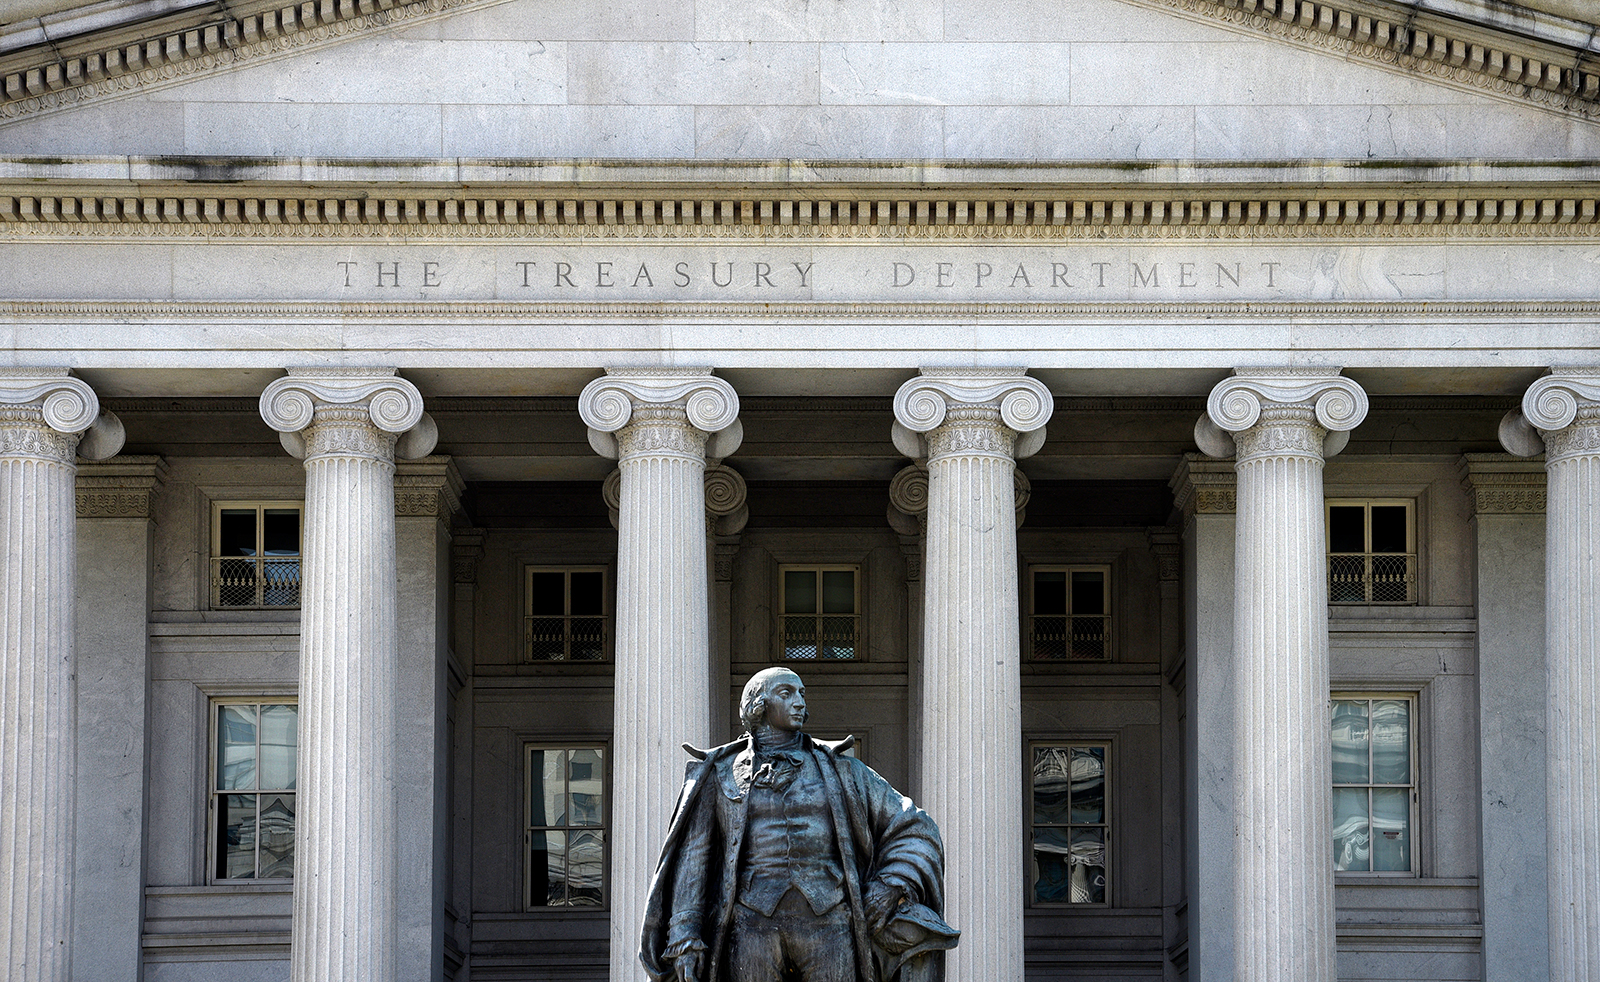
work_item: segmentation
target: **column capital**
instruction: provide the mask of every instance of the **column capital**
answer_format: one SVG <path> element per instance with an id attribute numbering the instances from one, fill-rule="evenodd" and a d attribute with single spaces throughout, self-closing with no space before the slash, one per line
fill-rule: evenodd
<path id="1" fill-rule="evenodd" d="M 895 424 L 892 432 L 897 449 L 916 460 L 930 456 L 925 435 L 943 425 L 952 409 L 984 409 L 997 414 L 998 421 L 1017 434 L 1012 455 L 1018 459 L 1033 455 L 1042 447 L 1045 436 L 1044 428 L 1053 413 L 1053 396 L 1042 382 L 1025 374 L 1025 367 L 997 368 L 922 368 L 919 375 L 903 384 L 894 397 Z"/>
<path id="2" fill-rule="evenodd" d="M 1509 411 L 1498 426 L 1501 445 L 1512 454 L 1527 457 L 1546 452 L 1549 460 L 1575 454 L 1600 452 L 1600 366 L 1556 369 L 1533 383 L 1524 395 L 1520 409 Z"/>
<path id="3" fill-rule="evenodd" d="M 73 463 L 77 455 L 94 460 L 109 458 L 120 450 L 124 441 L 124 428 L 114 413 L 102 412 L 96 395 L 90 385 L 71 375 L 69 368 L 12 368 L 0 369 L 0 455 L 23 455 Z"/>
<path id="4" fill-rule="evenodd" d="M 260 413 L 265 422 L 278 433 L 285 450 L 298 459 L 326 453 L 350 453 L 387 459 L 415 459 L 429 455 L 437 442 L 437 429 L 432 418 L 424 412 L 421 394 L 411 382 L 397 376 L 395 368 L 375 367 L 304 367 L 287 369 L 287 374 L 269 384 L 260 398 Z"/>
<path id="5" fill-rule="evenodd" d="M 579 396 L 579 414 L 589 429 L 589 443 L 603 458 L 618 459 L 623 451 L 615 434 L 635 420 L 635 414 L 642 409 L 668 410 L 674 418 L 680 413 L 688 425 L 708 436 L 703 453 L 715 460 L 731 455 L 742 440 L 742 427 L 738 419 L 739 403 L 737 394 L 729 383 L 712 375 L 710 369 L 607 368 L 605 375 L 590 382 Z"/>
<path id="6" fill-rule="evenodd" d="M 1234 368 L 1232 376 L 1215 385 L 1208 398 L 1207 413 L 1196 422 L 1195 439 L 1202 450 L 1213 457 L 1228 458 L 1238 452 L 1236 435 L 1268 424 L 1285 429 L 1284 439 L 1269 442 L 1271 446 L 1249 448 L 1253 451 L 1279 451 L 1313 453 L 1323 457 L 1335 456 L 1348 442 L 1348 433 L 1367 416 L 1368 396 L 1357 383 L 1339 374 L 1340 368 L 1316 367 L 1270 367 Z M 1314 426 L 1326 432 L 1319 438 L 1311 430 Z"/>

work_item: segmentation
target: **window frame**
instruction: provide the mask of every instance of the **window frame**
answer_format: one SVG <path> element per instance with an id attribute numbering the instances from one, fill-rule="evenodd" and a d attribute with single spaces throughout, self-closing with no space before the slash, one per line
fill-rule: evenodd
<path id="1" fill-rule="evenodd" d="M 602 564 L 551 564 L 523 563 L 523 569 L 520 664 L 544 666 L 562 665 L 611 665 L 614 660 L 615 626 L 613 577 L 609 566 Z M 534 573 L 564 573 L 563 592 L 563 658 L 533 658 L 532 653 L 532 622 L 536 617 L 548 619 L 555 615 L 533 615 L 532 610 Z M 571 657 L 573 642 L 572 621 L 576 618 L 591 618 L 596 615 L 573 615 L 571 611 L 572 573 L 599 573 L 601 577 L 601 607 L 602 637 L 600 658 L 576 660 Z"/>
<path id="2" fill-rule="evenodd" d="M 1420 828 L 1420 794 L 1421 790 L 1420 719 L 1421 693 L 1409 690 L 1364 690 L 1336 689 L 1329 696 L 1330 724 L 1330 816 L 1333 809 L 1333 790 L 1365 788 L 1368 792 L 1367 817 L 1369 843 L 1368 870 L 1333 870 L 1337 879 L 1358 878 L 1415 879 L 1421 876 L 1419 850 L 1422 840 Z M 1331 772 L 1332 756 L 1332 709 L 1335 701 L 1367 701 L 1369 722 L 1371 718 L 1371 703 L 1378 701 L 1403 701 L 1408 703 L 1408 744 L 1409 780 L 1408 784 L 1348 783 L 1335 783 Z M 1371 790 L 1375 788 L 1408 788 L 1408 851 L 1410 870 L 1372 870 L 1370 841 L 1372 824 Z M 1368 776 L 1373 777 L 1371 738 L 1368 742 Z M 1333 841 L 1330 828 L 1330 866 L 1332 862 Z"/>
<path id="3" fill-rule="evenodd" d="M 1024 901 L 1026 909 L 1053 911 L 1082 910 L 1108 910 L 1114 907 L 1117 882 L 1116 867 L 1120 852 L 1116 842 L 1114 801 L 1115 741 L 1107 737 L 1095 738 L 1033 738 L 1025 742 L 1024 821 Z M 1068 753 L 1075 749 L 1102 749 L 1103 813 L 1100 823 L 1072 823 L 1069 802 L 1067 825 L 1039 824 L 1034 821 L 1034 761 L 1037 749 L 1052 748 Z M 1035 898 L 1036 871 L 1033 846 L 1035 831 L 1041 828 L 1067 829 L 1069 839 L 1074 828 L 1098 828 L 1103 830 L 1105 886 L 1103 900 L 1098 902 L 1042 901 Z"/>
<path id="4" fill-rule="evenodd" d="M 255 611 L 300 610 L 302 605 L 305 522 L 305 504 L 303 499 L 214 499 L 210 501 L 209 546 L 207 568 L 206 609 L 224 611 Z M 254 558 L 256 568 L 257 590 L 265 601 L 267 579 L 263 570 L 266 560 L 264 544 L 266 510 L 294 510 L 299 516 L 296 554 L 295 599 L 294 604 L 224 604 L 220 602 L 219 566 L 222 560 Z M 221 555 L 222 519 L 223 511 L 254 509 L 256 513 L 256 555 L 252 557 L 225 557 Z"/>
<path id="5" fill-rule="evenodd" d="M 860 663 L 865 661 L 863 595 L 863 565 L 859 563 L 779 563 L 776 581 L 776 617 L 775 662 L 782 664 L 813 664 L 818 665 Z M 852 620 L 851 646 L 853 653 L 850 658 L 828 657 L 796 658 L 787 655 L 787 623 L 790 616 L 809 616 L 815 619 L 817 639 L 823 638 L 822 622 L 824 618 L 849 616 Z M 845 571 L 852 573 L 853 601 L 853 613 L 846 615 L 821 612 L 823 591 L 822 573 Z M 817 575 L 817 612 L 789 614 L 786 607 L 787 599 L 786 579 L 789 572 L 811 572 Z"/>
<path id="6" fill-rule="evenodd" d="M 523 740 L 523 768 L 521 822 L 522 847 L 521 868 L 523 913 L 569 916 L 575 913 L 597 913 L 610 911 L 613 834 L 612 769 L 612 748 L 609 739 L 571 740 Z M 602 834 L 601 902 L 595 906 L 533 904 L 531 867 L 534 852 L 532 836 L 535 831 L 570 831 L 575 828 L 597 830 Z M 601 800 L 601 822 L 598 826 L 546 825 L 535 826 L 532 822 L 532 783 L 534 754 L 550 751 L 600 750 L 602 754 Z"/>
<path id="7" fill-rule="evenodd" d="M 1419 523 L 1420 503 L 1418 497 L 1370 496 L 1326 496 L 1324 504 L 1324 567 L 1328 584 L 1328 604 L 1333 607 L 1417 606 L 1422 604 L 1421 564 Z M 1404 555 L 1407 567 L 1407 600 L 1334 600 L 1332 586 L 1333 578 L 1332 565 L 1335 557 L 1361 557 L 1363 561 L 1363 593 L 1370 596 L 1373 588 L 1371 569 L 1374 556 L 1391 556 Z M 1405 507 L 1406 553 L 1382 552 L 1374 553 L 1372 546 L 1372 507 Z M 1332 547 L 1332 511 L 1334 507 L 1348 508 L 1363 507 L 1363 553 L 1333 552 Z"/>
<path id="8" fill-rule="evenodd" d="M 205 826 L 205 882 L 209 885 L 225 885 L 254 884 L 264 886 L 293 884 L 295 876 L 277 877 L 228 877 L 218 875 L 218 865 L 221 858 L 219 836 L 219 797 L 242 792 L 257 797 L 256 814 L 259 827 L 260 797 L 264 795 L 281 794 L 293 795 L 296 803 L 295 844 L 296 858 L 299 850 L 299 741 L 299 699 L 294 692 L 278 693 L 266 692 L 234 695 L 213 695 L 206 700 L 208 719 L 206 730 L 207 783 L 204 792 L 207 801 L 203 810 Z M 223 707 L 241 705 L 257 707 L 257 786 L 250 789 L 219 789 L 221 718 Z M 259 713 L 261 708 L 268 706 L 294 706 L 296 710 L 296 759 L 293 788 L 262 789 L 259 785 L 260 736 Z M 259 832 L 256 847 L 256 870 L 260 869 Z"/>
<path id="9" fill-rule="evenodd" d="M 1109 562 L 1089 562 L 1067 563 L 1031 562 L 1026 565 L 1026 605 L 1023 615 L 1025 619 L 1025 662 L 1035 665 L 1102 664 L 1116 661 L 1117 642 L 1113 584 L 1114 565 Z M 1074 615 L 1071 610 L 1072 588 L 1071 575 L 1075 572 L 1100 572 L 1102 577 L 1103 620 L 1103 655 L 1094 658 L 1065 656 L 1058 658 L 1040 657 L 1036 656 L 1035 623 L 1040 616 L 1063 616 L 1069 623 L 1074 616 L 1084 617 L 1097 615 Z M 1039 615 L 1035 613 L 1037 606 L 1037 588 L 1036 573 L 1064 572 L 1067 576 L 1066 596 L 1067 610 L 1064 615 Z"/>

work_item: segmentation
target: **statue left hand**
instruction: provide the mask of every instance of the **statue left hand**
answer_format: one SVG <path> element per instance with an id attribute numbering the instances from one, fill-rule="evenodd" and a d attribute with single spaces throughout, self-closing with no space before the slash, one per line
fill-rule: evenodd
<path id="1" fill-rule="evenodd" d="M 875 933 L 881 931 L 888 923 L 899 906 L 905 894 L 901 887 L 878 881 L 869 886 L 865 900 L 870 928 Z"/>

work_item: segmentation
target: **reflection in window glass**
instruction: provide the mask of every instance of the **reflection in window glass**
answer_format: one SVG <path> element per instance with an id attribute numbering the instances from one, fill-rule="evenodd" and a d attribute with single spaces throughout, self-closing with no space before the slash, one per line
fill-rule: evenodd
<path id="1" fill-rule="evenodd" d="M 301 510 L 298 503 L 242 504 L 216 505 L 213 517 L 211 572 L 211 605 L 217 608 L 274 608 L 297 607 L 300 603 Z"/>
<path id="2" fill-rule="evenodd" d="M 1037 904 L 1105 904 L 1107 900 L 1108 841 L 1109 837 L 1106 801 L 1106 775 L 1107 745 L 1036 745 L 1032 747 L 1031 810 L 1032 901 Z"/>
<path id="3" fill-rule="evenodd" d="M 529 747 L 527 761 L 528 788 L 525 871 L 527 907 L 599 907 L 604 904 L 605 854 L 605 772 L 603 747 Z"/>
<path id="4" fill-rule="evenodd" d="M 1332 702 L 1333 811 L 1332 826 L 1335 871 L 1344 872 L 1413 872 L 1413 803 L 1415 787 L 1413 736 L 1414 700 L 1407 698 L 1337 697 Z"/>
<path id="5" fill-rule="evenodd" d="M 297 752 L 297 706 L 290 704 L 228 704 L 216 705 L 213 808 L 213 876 L 216 880 L 292 877 L 295 845 L 295 803 Z"/>

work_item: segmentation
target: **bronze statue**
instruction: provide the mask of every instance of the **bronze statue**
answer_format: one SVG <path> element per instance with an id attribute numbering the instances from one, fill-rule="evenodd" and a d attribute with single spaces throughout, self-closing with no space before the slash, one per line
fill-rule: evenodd
<path id="1" fill-rule="evenodd" d="M 762 670 L 747 683 L 739 706 L 746 736 L 706 752 L 684 745 L 692 757 L 654 879 L 645 918 L 640 957 L 654 982 L 936 982 L 942 978 L 944 951 L 955 946 L 959 933 L 943 921 L 943 851 L 937 827 L 930 817 L 859 760 L 844 755 L 854 738 L 832 744 L 813 740 L 801 730 L 807 718 L 804 682 L 786 667 Z"/>

